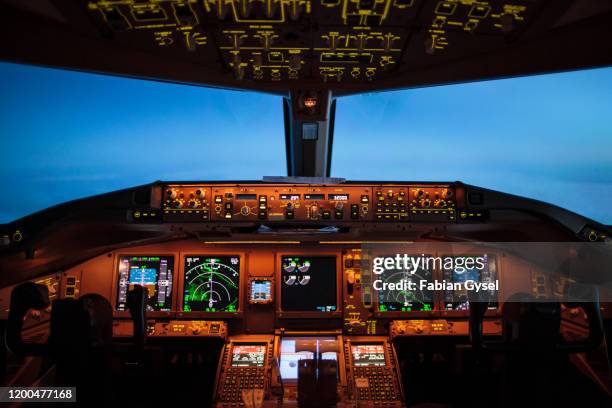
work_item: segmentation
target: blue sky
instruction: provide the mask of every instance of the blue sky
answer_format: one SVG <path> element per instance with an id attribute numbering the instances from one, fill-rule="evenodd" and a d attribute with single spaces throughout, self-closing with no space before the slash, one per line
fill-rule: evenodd
<path id="1" fill-rule="evenodd" d="M 245 92 L 227 91 L 0 63 L 0 180 L 5 192 L 0 208 L 0 222 L 7 222 L 63 201 L 158 180 L 258 179 L 265 175 L 284 175 L 286 171 L 281 97 Z M 332 175 L 349 179 L 376 180 L 456 180 L 551 202 L 608 224 L 612 222 L 612 68 L 355 96 L 338 99 Z"/>

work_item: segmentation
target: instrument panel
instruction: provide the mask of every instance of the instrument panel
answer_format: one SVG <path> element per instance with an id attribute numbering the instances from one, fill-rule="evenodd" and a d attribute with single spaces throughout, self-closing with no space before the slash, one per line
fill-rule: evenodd
<path id="1" fill-rule="evenodd" d="M 324 222 L 328 223 L 357 221 L 394 222 L 423 221 L 440 221 L 453 222 L 456 218 L 457 202 L 455 188 L 450 185 L 398 185 L 352 186 L 337 185 L 323 186 L 261 185 L 215 185 L 193 184 L 168 184 L 163 186 L 161 196 L 161 205 L 164 220 L 179 222 L 225 221 L 230 222 L 247 221 L 272 222 L 276 221 L 293 222 Z"/>
<path id="2" fill-rule="evenodd" d="M 502 273 L 504 259 L 494 252 L 481 254 L 467 244 L 459 248 L 457 243 L 429 252 L 422 247 L 413 245 L 411 254 L 417 257 L 460 257 L 483 257 L 485 266 L 482 270 L 458 266 L 450 271 L 442 265 L 422 265 L 414 270 L 391 268 L 379 274 L 373 272 L 372 257 L 395 253 L 397 246 L 381 251 L 346 243 L 315 245 L 308 249 L 296 244 L 266 242 L 252 245 L 180 241 L 113 253 L 113 289 L 109 297 L 114 303 L 115 315 L 120 318 L 129 316 L 125 304 L 126 292 L 131 285 L 144 284 L 149 290 L 147 313 L 150 318 L 190 319 L 199 318 L 226 319 L 248 319 L 255 329 L 270 331 L 289 323 L 300 325 L 307 319 L 317 319 L 353 335 L 387 334 L 386 323 L 393 319 L 408 317 L 417 319 L 426 318 L 468 317 L 469 303 L 465 290 L 399 287 L 403 282 L 422 281 L 432 284 L 439 281 L 454 283 L 470 280 L 482 283 L 499 282 L 499 290 L 489 292 L 489 315 L 496 315 L 502 301 L 505 282 Z M 100 275 L 98 279 L 108 279 L 108 275 Z M 524 280 L 531 285 L 530 274 Z"/>

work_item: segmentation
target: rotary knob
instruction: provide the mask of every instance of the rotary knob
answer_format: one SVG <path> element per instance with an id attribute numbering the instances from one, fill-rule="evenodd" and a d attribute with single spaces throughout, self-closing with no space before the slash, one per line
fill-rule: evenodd
<path id="1" fill-rule="evenodd" d="M 250 213 L 250 209 L 249 207 L 245 205 L 246 206 L 241 207 L 240 211 L 243 216 L 248 216 Z"/>

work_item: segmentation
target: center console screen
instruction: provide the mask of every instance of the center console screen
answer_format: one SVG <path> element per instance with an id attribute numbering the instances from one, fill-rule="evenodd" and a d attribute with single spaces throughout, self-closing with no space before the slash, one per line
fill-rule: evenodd
<path id="1" fill-rule="evenodd" d="M 232 361 L 231 363 L 232 367 L 263 367 L 265 362 L 266 344 L 234 344 L 232 351 Z"/>
<path id="2" fill-rule="evenodd" d="M 353 366 L 385 366 L 386 364 L 384 349 L 383 344 L 363 344 L 359 345 L 351 345 L 351 351 L 353 359 Z"/>
<path id="3" fill-rule="evenodd" d="M 281 274 L 282 278 L 281 289 L 281 307 L 283 311 L 307 311 L 332 312 L 337 310 L 337 294 L 336 257 L 283 256 L 281 262 Z"/>
<path id="4" fill-rule="evenodd" d="M 240 256 L 195 255 L 185 257 L 184 270 L 183 311 L 188 312 L 192 311 L 211 312 L 237 312 L 239 303 L 240 263 Z"/>
<path id="5" fill-rule="evenodd" d="M 171 311 L 172 306 L 173 256 L 120 256 L 118 267 L 118 283 L 116 311 L 127 311 L 127 292 L 136 285 L 140 285 L 148 288 L 148 296 L 146 300 L 146 309 L 149 311 Z"/>

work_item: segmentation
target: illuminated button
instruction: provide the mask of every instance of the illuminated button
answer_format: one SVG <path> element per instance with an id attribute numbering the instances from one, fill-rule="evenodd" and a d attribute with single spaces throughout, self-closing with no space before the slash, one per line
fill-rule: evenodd
<path id="1" fill-rule="evenodd" d="M 232 211 L 233 209 L 233 203 L 229 202 L 226 202 L 224 207 L 225 207 L 226 212 L 227 211 Z"/>
<path id="2" fill-rule="evenodd" d="M 343 211 L 338 210 L 336 211 L 335 212 L 335 218 L 338 219 L 342 219 L 343 217 Z"/>
<path id="3" fill-rule="evenodd" d="M 221 195 L 216 195 L 214 201 L 216 203 L 222 203 L 223 199 Z"/>
<path id="4" fill-rule="evenodd" d="M 322 218 L 325 219 L 330 219 L 331 217 L 331 212 L 329 211 L 323 211 L 322 214 Z"/>
<path id="5" fill-rule="evenodd" d="M 264 195 L 260 195 L 259 198 L 260 203 L 265 203 L 267 201 L 267 197 Z"/>
<path id="6" fill-rule="evenodd" d="M 361 202 L 364 203 L 369 203 L 369 196 L 367 195 L 362 195 L 361 198 Z"/>
<path id="7" fill-rule="evenodd" d="M 267 212 L 265 211 L 259 211 L 258 216 L 259 219 L 266 219 L 267 217 Z"/>
<path id="8" fill-rule="evenodd" d="M 291 210 L 287 210 L 285 213 L 286 220 L 287 219 L 293 219 L 294 217 L 294 212 Z"/>
<path id="9" fill-rule="evenodd" d="M 232 214 L 230 212 L 226 212 L 224 217 L 226 218 L 224 219 L 230 219 L 232 218 Z"/>
<path id="10" fill-rule="evenodd" d="M 359 217 L 359 206 L 356 204 L 352 204 L 351 207 L 351 211 L 350 215 L 351 219 L 358 219 Z"/>

